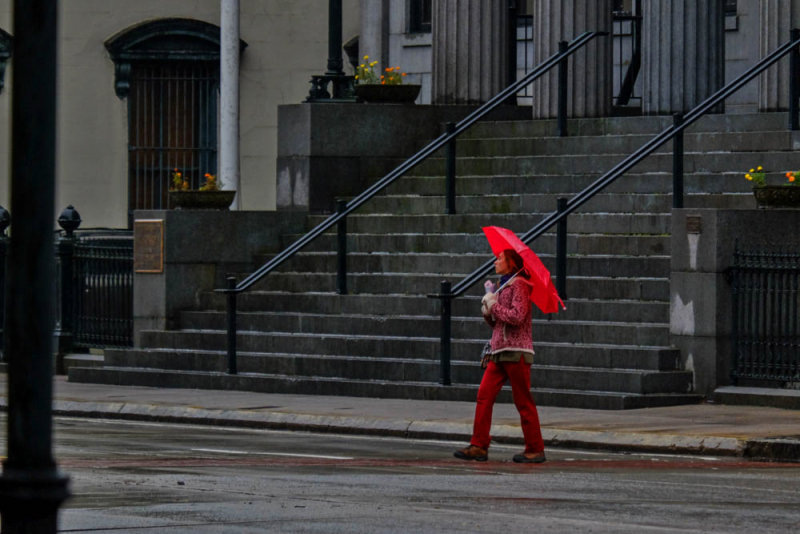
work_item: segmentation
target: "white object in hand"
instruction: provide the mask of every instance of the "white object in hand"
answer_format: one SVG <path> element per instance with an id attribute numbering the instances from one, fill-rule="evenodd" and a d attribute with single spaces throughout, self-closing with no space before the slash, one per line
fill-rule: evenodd
<path id="1" fill-rule="evenodd" d="M 485 292 L 488 293 L 494 293 L 494 284 L 489 280 L 487 280 L 484 284 Z"/>

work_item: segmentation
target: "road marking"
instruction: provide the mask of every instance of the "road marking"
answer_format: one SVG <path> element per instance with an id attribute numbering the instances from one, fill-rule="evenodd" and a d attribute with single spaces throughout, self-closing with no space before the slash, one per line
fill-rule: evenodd
<path id="1" fill-rule="evenodd" d="M 236 450 L 201 448 L 193 448 L 189 450 L 197 452 L 204 452 L 222 454 L 254 455 L 269 456 L 293 457 L 304 458 L 324 459 L 337 460 L 353 460 L 355 457 L 350 457 L 326 455 L 315 455 L 311 454 L 289 453 L 267 452 L 256 451 L 256 452 Z"/>
<path id="2" fill-rule="evenodd" d="M 251 454 L 246 451 L 233 450 L 221 449 L 199 448 L 192 448 L 191 451 L 199 452 L 203 452 L 225 454 L 240 454 L 242 455 Z"/>

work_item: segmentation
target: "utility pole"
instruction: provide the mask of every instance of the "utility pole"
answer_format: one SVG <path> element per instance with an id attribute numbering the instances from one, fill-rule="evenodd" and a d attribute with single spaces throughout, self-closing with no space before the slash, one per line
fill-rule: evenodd
<path id="1" fill-rule="evenodd" d="M 7 455 L 0 478 L 0 512 L 3 534 L 32 533 L 56 533 L 58 509 L 69 494 L 67 477 L 59 473 L 52 452 L 52 403 L 54 344 L 53 336 L 55 296 L 53 282 L 55 271 L 53 240 L 55 182 L 57 0 L 13 0 L 14 64 L 12 91 L 11 211 L 14 215 L 14 225 L 9 244 L 6 281 L 5 318 L 5 356 L 8 367 L 8 408 Z"/>

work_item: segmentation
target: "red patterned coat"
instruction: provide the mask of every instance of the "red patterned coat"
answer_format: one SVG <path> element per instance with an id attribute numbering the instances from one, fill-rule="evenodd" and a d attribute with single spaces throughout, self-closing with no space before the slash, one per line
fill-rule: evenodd
<path id="1" fill-rule="evenodd" d="M 508 351 L 517 351 L 530 354 L 534 354 L 532 339 L 532 304 L 530 299 L 531 283 L 518 276 L 496 294 L 496 303 L 490 308 L 490 315 L 484 315 L 485 320 L 493 329 L 490 345 L 493 354 Z"/>

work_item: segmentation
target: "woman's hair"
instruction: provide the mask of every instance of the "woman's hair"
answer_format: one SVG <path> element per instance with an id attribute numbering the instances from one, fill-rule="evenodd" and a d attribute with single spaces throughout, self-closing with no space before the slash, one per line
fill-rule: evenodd
<path id="1" fill-rule="evenodd" d="M 522 258 L 519 253 L 512 249 L 506 249 L 502 252 L 509 263 L 514 273 L 521 271 L 519 274 L 524 278 L 529 279 L 531 275 L 524 270 L 524 263 Z"/>

